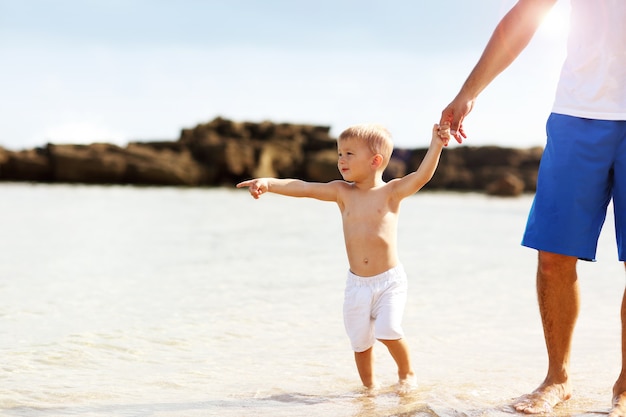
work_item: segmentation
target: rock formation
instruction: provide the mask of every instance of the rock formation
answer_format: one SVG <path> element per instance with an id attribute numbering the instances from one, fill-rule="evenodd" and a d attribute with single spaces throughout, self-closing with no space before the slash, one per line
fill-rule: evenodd
<path id="1" fill-rule="evenodd" d="M 187 186 L 230 186 L 244 179 L 261 176 L 290 177 L 323 182 L 341 178 L 337 169 L 336 139 L 329 135 L 330 128 L 326 126 L 264 122 L 236 122 L 219 118 L 182 131 L 178 141 L 146 142 L 133 142 L 124 147 L 103 143 L 84 145 L 47 144 L 45 147 L 19 151 L 11 151 L 0 147 L 0 181 L 62 182 L 67 183 Z M 535 190 L 537 169 L 543 148 L 516 149 L 491 146 L 479 147 L 463 146 L 444 150 L 438 170 L 426 188 L 433 190 L 479 191 L 494 195 L 517 195 Z M 416 169 L 426 153 L 426 149 L 395 149 L 385 175 L 386 179 L 402 176 Z"/>

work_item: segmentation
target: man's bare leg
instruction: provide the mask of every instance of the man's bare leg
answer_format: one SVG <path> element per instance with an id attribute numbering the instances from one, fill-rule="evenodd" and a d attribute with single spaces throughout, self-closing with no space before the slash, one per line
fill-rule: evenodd
<path id="1" fill-rule="evenodd" d="M 569 379 L 569 367 L 572 337 L 579 310 L 579 292 L 576 269 L 577 258 L 574 257 L 539 251 L 539 256 L 537 276 L 537 294 L 549 362 L 547 375 L 544 381 L 535 391 L 518 399 L 513 405 L 516 410 L 530 414 L 550 412 L 555 405 L 570 398 L 571 394 L 571 387 Z"/>
<path id="2" fill-rule="evenodd" d="M 622 357 L 622 367 L 621 372 L 613 388 L 613 396 L 612 409 L 608 417 L 626 417 L 626 291 L 625 291 L 622 302 L 621 309 L 622 337 L 621 341 Z"/>
<path id="3" fill-rule="evenodd" d="M 374 362 L 373 347 L 370 348 L 362 352 L 354 352 L 355 360 L 358 372 L 362 382 L 365 387 L 369 389 L 375 388 L 375 379 L 373 374 L 374 370 Z"/>

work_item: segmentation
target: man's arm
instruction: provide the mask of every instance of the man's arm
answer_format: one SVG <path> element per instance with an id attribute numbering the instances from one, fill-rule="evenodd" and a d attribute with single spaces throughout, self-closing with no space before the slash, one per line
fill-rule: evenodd
<path id="1" fill-rule="evenodd" d="M 462 123 L 465 116 L 470 113 L 479 94 L 503 71 L 514 61 L 530 42 L 542 20 L 557 0 L 519 0 L 516 4 L 501 20 L 494 31 L 481 57 L 453 101 L 443 110 L 440 123 L 449 122 L 454 135 L 459 144 L 466 136 L 462 127 Z"/>
<path id="2" fill-rule="evenodd" d="M 244 181 L 236 185 L 237 188 L 241 188 L 248 187 L 251 195 L 257 200 L 264 193 L 269 192 L 292 197 L 306 197 L 326 201 L 337 201 L 337 192 L 340 181 L 334 181 L 327 183 L 308 182 L 297 179 L 258 178 L 257 178 L 252 180 Z"/>

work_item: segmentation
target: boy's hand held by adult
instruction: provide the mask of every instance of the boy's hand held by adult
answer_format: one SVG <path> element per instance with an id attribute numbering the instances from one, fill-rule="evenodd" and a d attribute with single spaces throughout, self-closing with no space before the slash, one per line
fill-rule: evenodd
<path id="1" fill-rule="evenodd" d="M 451 135 L 450 125 L 448 122 L 444 122 L 439 125 L 435 124 L 433 128 L 433 141 L 437 140 L 441 142 L 444 147 L 448 145 Z"/>

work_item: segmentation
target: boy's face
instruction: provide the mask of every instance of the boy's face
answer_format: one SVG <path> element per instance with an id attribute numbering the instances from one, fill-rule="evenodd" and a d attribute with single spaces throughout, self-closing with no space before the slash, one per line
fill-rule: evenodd
<path id="1" fill-rule="evenodd" d="M 366 144 L 362 141 L 351 138 L 347 138 L 338 142 L 338 168 L 344 180 L 349 181 L 355 181 L 370 175 L 374 171 L 372 162 L 375 155 Z"/>

